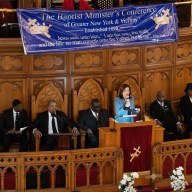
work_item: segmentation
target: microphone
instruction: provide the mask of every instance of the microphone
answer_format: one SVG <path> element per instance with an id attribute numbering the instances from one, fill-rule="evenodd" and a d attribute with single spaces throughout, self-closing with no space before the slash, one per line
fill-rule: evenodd
<path id="1" fill-rule="evenodd" d="M 116 117 L 112 118 L 114 119 L 114 123 L 113 128 L 110 129 L 111 132 L 117 132 L 117 131 L 115 127 L 116 123 Z"/>
<path id="2" fill-rule="evenodd" d="M 65 119 L 62 115 L 62 117 L 57 115 L 56 113 L 55 116 L 55 117 L 61 121 L 63 121 L 63 119 Z"/>
<path id="3" fill-rule="evenodd" d="M 128 115 L 132 115 L 132 109 L 131 111 L 130 107 L 131 106 L 127 107 L 128 113 Z M 126 97 L 126 102 L 129 101 L 130 103 L 130 98 L 131 98 L 128 94 Z"/>
<path id="4" fill-rule="evenodd" d="M 52 112 L 51 115 L 52 117 L 56 117 L 56 114 Z"/>
<path id="5" fill-rule="evenodd" d="M 54 117 L 60 120 L 60 121 L 64 121 L 62 120 L 62 117 L 58 116 L 56 113 L 53 113 L 52 111 L 51 116 Z M 63 117 L 64 118 L 64 117 Z"/>

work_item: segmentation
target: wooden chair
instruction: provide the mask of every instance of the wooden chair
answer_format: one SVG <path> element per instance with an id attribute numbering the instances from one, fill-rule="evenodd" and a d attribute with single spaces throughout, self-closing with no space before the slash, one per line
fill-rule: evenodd
<path id="1" fill-rule="evenodd" d="M 134 96 L 135 107 L 139 107 L 142 113 L 145 112 L 145 92 L 144 88 L 140 88 L 136 81 L 131 78 L 128 79 L 123 82 L 119 84 L 119 88 L 122 84 L 128 84 L 131 88 L 132 95 Z M 118 96 L 119 92 L 119 90 L 114 90 L 113 93 L 113 113 L 115 116 L 115 112 L 114 101 L 117 96 Z"/>
<path id="2" fill-rule="evenodd" d="M 184 119 L 184 118 L 180 113 L 179 100 L 175 101 L 172 101 L 171 103 L 173 110 L 176 114 L 178 118 L 178 119 L 182 126 L 184 130 L 186 129 L 183 123 Z M 176 138 L 175 134 L 171 131 L 170 130 L 167 134 L 168 141 L 172 141 L 176 140 Z M 150 112 L 149 113 L 150 109 L 150 105 L 147 105 L 146 108 L 147 113 L 149 114 Z"/>
<path id="3" fill-rule="evenodd" d="M 100 103 L 102 108 L 107 109 L 108 109 L 107 105 L 108 99 L 108 92 L 106 88 L 102 89 L 99 83 L 93 79 L 91 78 L 89 79 L 88 79 L 78 88 L 74 90 L 73 91 L 73 118 L 76 122 L 78 119 L 79 113 L 80 111 L 88 109 L 90 107 L 90 103 L 92 99 L 96 98 L 99 99 Z M 85 137 L 86 133 L 82 130 L 80 130 L 82 135 L 81 138 L 81 146 L 82 144 L 84 149 Z"/>
<path id="4" fill-rule="evenodd" d="M 64 95 L 62 96 L 58 89 L 52 84 L 48 84 L 43 88 L 41 90 L 37 96 L 32 96 L 32 113 L 31 111 L 32 117 L 33 122 L 38 113 L 42 112 L 47 110 L 47 104 L 50 99 L 54 99 L 57 103 L 58 107 L 58 109 L 66 113 L 67 115 L 68 103 L 68 95 Z M 58 149 L 64 149 L 69 148 L 70 144 L 70 140 L 71 136 L 73 137 L 74 145 L 75 150 L 77 147 L 77 136 L 75 136 L 71 133 L 66 133 L 64 134 L 58 135 Z M 36 138 L 35 141 L 35 150 L 38 151 L 40 150 L 40 138 Z M 65 141 L 65 143 L 62 142 Z"/>
<path id="5" fill-rule="evenodd" d="M 102 89 L 99 83 L 93 79 L 91 78 L 89 79 L 88 79 L 78 88 L 74 90 L 73 91 L 73 118 L 76 122 L 78 120 L 79 112 L 80 111 L 88 109 L 90 106 L 90 104 L 91 100 L 95 98 L 99 99 L 100 103 L 101 103 L 101 107 L 107 109 L 108 107 L 107 103 L 108 101 L 108 92 L 106 88 Z"/>

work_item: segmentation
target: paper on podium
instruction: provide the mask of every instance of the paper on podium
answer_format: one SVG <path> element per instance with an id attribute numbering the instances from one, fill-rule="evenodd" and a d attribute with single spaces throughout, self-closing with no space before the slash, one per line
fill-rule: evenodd
<path id="1" fill-rule="evenodd" d="M 73 135 L 73 133 L 52 133 L 47 135 L 54 136 L 60 136 L 65 135 L 63 136 L 69 135 Z"/>
<path id="2" fill-rule="evenodd" d="M 16 132 L 17 134 L 21 133 L 26 129 L 27 129 L 28 126 L 20 128 L 20 130 Z"/>
<path id="3" fill-rule="evenodd" d="M 132 115 L 123 115 L 123 117 L 136 117 L 138 115 L 134 114 Z"/>

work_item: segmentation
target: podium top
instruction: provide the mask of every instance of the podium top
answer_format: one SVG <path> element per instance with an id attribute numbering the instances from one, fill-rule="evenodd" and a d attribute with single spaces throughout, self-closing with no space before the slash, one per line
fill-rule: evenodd
<path id="1" fill-rule="evenodd" d="M 53 134 L 49 134 L 47 135 L 54 136 L 73 136 L 74 134 L 72 133 L 51 133 Z M 75 134 L 76 135 L 80 135 L 79 134 Z"/>
<path id="2" fill-rule="evenodd" d="M 138 115 L 135 114 L 131 114 L 133 115 L 124 115 L 121 117 L 136 117 Z"/>

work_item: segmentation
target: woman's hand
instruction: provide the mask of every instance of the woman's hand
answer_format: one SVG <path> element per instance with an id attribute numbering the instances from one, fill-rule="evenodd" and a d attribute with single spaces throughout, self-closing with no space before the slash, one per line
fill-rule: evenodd
<path id="1" fill-rule="evenodd" d="M 131 100 L 127 99 L 125 101 L 125 107 L 130 107 L 130 101 Z"/>

